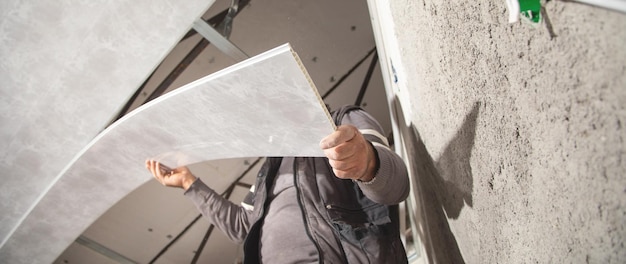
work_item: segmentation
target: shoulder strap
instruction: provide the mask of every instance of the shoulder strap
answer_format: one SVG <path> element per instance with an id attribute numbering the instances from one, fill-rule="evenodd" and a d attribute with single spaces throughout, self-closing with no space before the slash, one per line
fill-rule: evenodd
<path id="1" fill-rule="evenodd" d="M 277 174 L 279 168 L 282 161 L 282 157 L 267 157 L 258 173 L 257 178 L 255 185 L 251 186 L 250 190 L 244 198 L 241 204 L 245 209 L 252 210 L 254 209 L 256 194 L 261 181 L 265 181 L 265 190 L 271 187 L 272 182 L 273 184 L 273 179 Z"/>
<path id="2" fill-rule="evenodd" d="M 343 118 L 348 112 L 355 110 L 360 110 L 362 109 L 358 106 L 354 105 L 345 105 L 336 110 L 331 113 L 333 120 L 336 125 L 340 125 Z"/>

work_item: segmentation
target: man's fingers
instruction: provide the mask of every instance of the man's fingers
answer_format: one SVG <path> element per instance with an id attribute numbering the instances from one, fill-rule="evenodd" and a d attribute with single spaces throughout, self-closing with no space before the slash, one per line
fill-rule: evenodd
<path id="1" fill-rule="evenodd" d="M 355 127 L 351 126 L 344 125 L 338 127 L 337 130 L 325 138 L 320 142 L 320 147 L 323 149 L 327 149 L 335 147 L 354 138 L 358 131 Z"/>
<path id="2" fill-rule="evenodd" d="M 343 179 L 361 179 L 366 173 L 370 163 L 370 145 L 360 133 L 358 129 L 353 126 L 347 125 L 338 127 L 337 131 L 325 138 L 320 142 L 320 146 L 323 150 L 336 176 Z"/>
<path id="3" fill-rule="evenodd" d="M 354 168 L 355 168 L 355 162 L 350 159 L 351 160 L 335 160 L 329 159 L 329 162 L 332 168 L 333 168 L 340 171 L 349 171 Z"/>
<path id="4" fill-rule="evenodd" d="M 150 172 L 150 173 L 154 175 L 154 172 L 153 168 L 154 164 L 153 165 L 154 161 L 150 160 L 147 160 L 146 163 L 146 167 Z"/>
<path id="5" fill-rule="evenodd" d="M 333 171 L 338 178 L 345 179 L 356 179 L 360 177 L 364 172 L 363 168 L 353 163 L 347 162 L 336 161 L 331 167 L 333 168 Z"/>
<path id="6" fill-rule="evenodd" d="M 354 156 L 358 150 L 358 146 L 354 144 L 342 144 L 335 147 L 326 149 L 323 150 L 326 157 L 332 160 L 344 160 L 350 158 Z"/>
<path id="7" fill-rule="evenodd" d="M 160 182 L 161 182 L 164 177 L 160 169 L 160 166 L 158 162 L 152 160 L 148 160 L 147 162 L 146 160 L 146 167 L 155 178 Z"/>

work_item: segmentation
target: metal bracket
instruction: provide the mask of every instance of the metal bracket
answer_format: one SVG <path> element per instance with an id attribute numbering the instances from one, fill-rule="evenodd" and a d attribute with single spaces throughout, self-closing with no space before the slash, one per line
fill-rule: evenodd
<path id="1" fill-rule="evenodd" d="M 222 52 L 232 58 L 238 62 L 249 58 L 249 56 L 236 46 L 203 20 L 199 19 L 193 22 L 193 29 L 195 30 L 212 44 Z"/>

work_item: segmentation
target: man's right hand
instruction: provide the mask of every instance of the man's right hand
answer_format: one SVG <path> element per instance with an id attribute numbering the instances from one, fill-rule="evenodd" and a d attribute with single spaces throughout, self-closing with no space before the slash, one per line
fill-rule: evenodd
<path id="1" fill-rule="evenodd" d="M 151 172 L 155 179 L 165 186 L 183 188 L 181 189 L 187 190 L 196 179 L 196 178 L 186 166 L 179 167 L 169 171 L 168 173 L 164 173 L 160 168 L 161 165 L 156 161 L 152 160 L 146 160 L 145 164 L 147 169 Z"/>

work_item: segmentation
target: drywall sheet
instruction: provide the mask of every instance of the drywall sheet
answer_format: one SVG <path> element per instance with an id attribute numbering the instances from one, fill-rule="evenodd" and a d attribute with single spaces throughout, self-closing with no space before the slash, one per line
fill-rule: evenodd
<path id="1" fill-rule="evenodd" d="M 0 251 L 0 258 L 10 263 L 50 263 L 87 227 L 116 202 L 151 177 L 144 167 L 144 161 L 149 158 L 155 158 L 170 166 L 179 166 L 207 160 L 255 156 L 324 156 L 318 144 L 322 138 L 334 131 L 334 126 L 324 105 L 297 57 L 287 44 L 199 80 L 155 100 L 137 109 L 101 133 L 68 167 L 56 183 L 30 213 Z"/>
<path id="2" fill-rule="evenodd" d="M 208 160 L 237 157 L 271 156 L 324 156 L 318 144 L 322 138 L 332 132 L 334 127 L 324 104 L 297 57 L 287 44 L 242 63 L 190 84 L 187 89 L 178 90 L 171 99 L 165 98 L 157 106 L 151 105 L 137 113 L 131 126 L 119 129 L 120 133 L 131 134 L 142 130 L 141 138 L 151 134 L 151 141 L 145 143 L 146 147 L 152 147 L 149 153 L 158 153 L 153 157 L 168 165 L 173 166 Z"/>
<path id="3" fill-rule="evenodd" d="M 83 148 L 104 129 L 114 115 L 190 28 L 193 21 L 203 14 L 214 0 L 188 0 L 183 4 L 176 0 L 136 0 L 84 1 L 65 0 L 51 1 L 25 0 L 3 0 L 0 4 L 0 174 L 0 248 L 4 245 L 9 236 L 64 169 Z M 22 250 L 29 251 L 31 245 L 24 245 Z M 2 264 L 12 262 L 0 257 Z"/>

